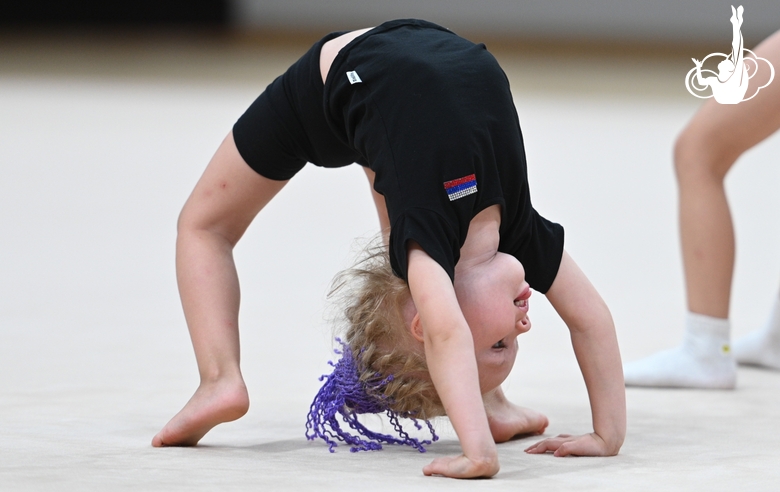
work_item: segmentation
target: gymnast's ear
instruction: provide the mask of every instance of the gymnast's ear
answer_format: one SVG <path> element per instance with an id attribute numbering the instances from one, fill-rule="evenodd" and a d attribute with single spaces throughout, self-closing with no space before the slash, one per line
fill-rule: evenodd
<path id="1" fill-rule="evenodd" d="M 415 313 L 410 324 L 410 331 L 413 337 L 419 342 L 424 343 L 423 327 L 420 318 L 419 313 Z"/>

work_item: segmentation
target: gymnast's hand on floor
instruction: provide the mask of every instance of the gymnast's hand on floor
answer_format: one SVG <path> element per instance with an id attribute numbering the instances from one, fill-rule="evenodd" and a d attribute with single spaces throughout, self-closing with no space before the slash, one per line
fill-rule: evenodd
<path id="1" fill-rule="evenodd" d="M 595 432 L 579 436 L 574 436 L 566 434 L 561 434 L 552 438 L 545 439 L 529 447 L 524 451 L 530 454 L 543 454 L 549 452 L 553 452 L 554 456 L 558 457 L 573 456 L 613 456 L 617 454 L 620 447 L 611 446 Z"/>
<path id="2" fill-rule="evenodd" d="M 435 458 L 435 460 L 423 468 L 423 473 L 427 476 L 436 475 L 440 475 L 452 478 L 478 478 L 482 477 L 486 478 L 495 475 L 499 470 L 499 465 L 497 457 L 493 459 L 484 461 L 473 461 L 464 455 L 459 456 Z"/>

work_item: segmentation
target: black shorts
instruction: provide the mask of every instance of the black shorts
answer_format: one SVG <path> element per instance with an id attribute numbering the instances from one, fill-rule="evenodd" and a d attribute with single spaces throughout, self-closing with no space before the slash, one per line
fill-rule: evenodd
<path id="1" fill-rule="evenodd" d="M 281 76 L 275 79 L 238 120 L 233 127 L 233 135 L 238 151 L 251 168 L 263 176 L 275 180 L 288 180 L 309 162 L 324 167 L 341 167 L 357 162 L 365 163 L 358 152 L 341 142 L 330 129 L 325 119 L 323 104 L 323 85 L 320 68 L 320 51 L 324 43 L 346 32 L 333 32 L 319 41 Z"/>

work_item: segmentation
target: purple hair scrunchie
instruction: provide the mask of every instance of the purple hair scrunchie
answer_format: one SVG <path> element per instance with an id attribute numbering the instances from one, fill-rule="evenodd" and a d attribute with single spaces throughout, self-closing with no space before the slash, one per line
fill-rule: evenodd
<path id="1" fill-rule="evenodd" d="M 401 415 L 390 409 L 386 398 L 375 396 L 381 388 L 393 380 L 393 375 L 366 384 L 360 381 L 357 362 L 348 346 L 341 339 L 336 338 L 343 348 L 333 350 L 342 357 L 337 363 L 328 362 L 334 369 L 330 375 L 323 375 L 318 379 L 325 382 L 316 395 L 307 417 L 306 430 L 306 439 L 322 438 L 328 445 L 331 453 L 338 444 L 339 440 L 351 446 L 349 451 L 353 452 L 383 449 L 381 443 L 410 445 L 422 453 L 426 451 L 424 446 L 439 439 L 430 421 L 424 420 L 432 436 L 432 440 L 419 440 L 411 437 L 404 430 L 398 418 L 406 417 L 411 419 L 417 429 L 423 429 L 419 421 L 407 415 Z M 399 437 L 373 432 L 359 422 L 357 415 L 363 413 L 385 413 Z M 359 435 L 354 435 L 342 429 L 336 414 L 341 414 L 341 419 Z M 367 388 L 373 390 L 374 395 L 367 393 Z"/>

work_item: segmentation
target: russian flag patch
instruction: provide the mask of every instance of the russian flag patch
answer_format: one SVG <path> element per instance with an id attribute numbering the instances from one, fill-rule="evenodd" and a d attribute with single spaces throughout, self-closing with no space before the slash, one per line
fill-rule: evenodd
<path id="1" fill-rule="evenodd" d="M 450 201 L 452 201 L 477 192 L 477 184 L 475 174 L 473 174 L 457 179 L 445 182 L 444 187 L 448 195 Z"/>

